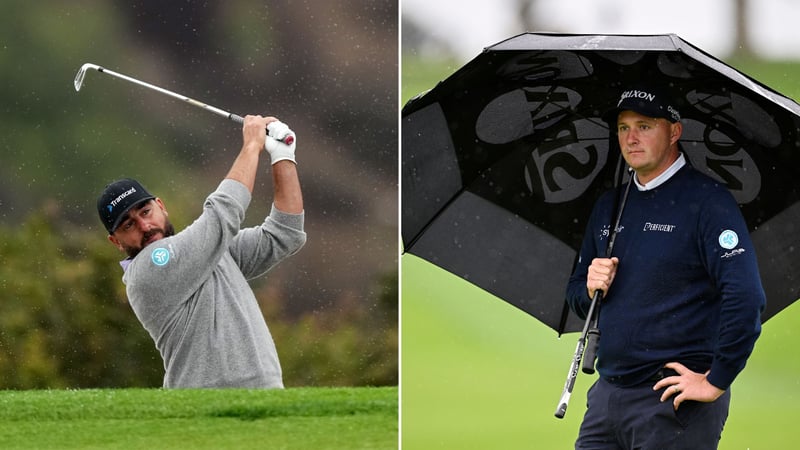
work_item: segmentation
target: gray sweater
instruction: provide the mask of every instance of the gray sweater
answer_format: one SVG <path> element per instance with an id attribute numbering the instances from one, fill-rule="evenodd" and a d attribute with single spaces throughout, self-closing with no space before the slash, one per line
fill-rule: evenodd
<path id="1" fill-rule="evenodd" d="M 159 240 L 146 247 L 127 265 L 123 278 L 130 303 L 137 317 L 151 336 L 164 361 L 165 371 L 163 386 L 169 388 L 216 387 L 283 388 L 281 368 L 274 343 L 255 297 L 247 281 L 263 274 L 283 259 L 297 252 L 305 243 L 306 235 L 303 229 L 304 214 L 286 214 L 273 207 L 264 223 L 256 227 L 240 230 L 251 195 L 245 186 L 236 181 L 225 179 L 206 200 L 202 214 L 193 224 L 174 236 Z"/>

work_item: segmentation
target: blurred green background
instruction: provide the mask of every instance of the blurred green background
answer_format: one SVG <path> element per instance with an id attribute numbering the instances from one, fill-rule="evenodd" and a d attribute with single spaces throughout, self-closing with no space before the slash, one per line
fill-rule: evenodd
<path id="1" fill-rule="evenodd" d="M 404 450 L 443 448 L 476 449 L 572 449 L 585 410 L 586 392 L 597 377 L 580 373 L 565 418 L 559 421 L 554 415 L 577 343 L 578 333 L 567 334 L 558 339 L 555 332 L 525 313 L 453 275 L 411 254 L 401 256 L 401 443 Z M 794 345 L 800 341 L 800 303 L 796 303 L 766 323 L 747 366 L 732 386 L 732 403 L 719 449 L 784 449 L 797 447 L 793 426 L 800 418 L 800 360 L 794 357 Z M 404 48 L 401 60 L 401 102 L 431 88 L 457 70 L 463 64 L 453 60 L 428 58 Z M 795 81 L 800 73 L 800 63 L 739 58 L 728 63 L 790 97 L 800 100 L 800 86 Z"/>
<path id="2" fill-rule="evenodd" d="M 397 320 L 397 160 L 398 3 L 336 0 L 319 5 L 285 0 L 208 0 L 200 2 L 146 0 L 2 1 L 0 9 L 0 389 L 162 386 L 163 366 L 155 347 L 127 304 L 118 261 L 123 257 L 106 239 L 107 234 L 97 218 L 95 199 L 109 181 L 125 176 L 135 177 L 164 201 L 178 230 L 199 216 L 204 198 L 218 186 L 241 147 L 241 128 L 234 123 L 187 104 L 94 71 L 87 73 L 81 92 L 74 91 L 73 80 L 80 66 L 89 61 L 238 114 L 276 115 L 298 134 L 297 156 L 305 200 L 308 242 L 303 250 L 252 284 L 280 352 L 286 386 L 329 385 L 396 385 L 398 357 Z M 263 163 L 245 224 L 258 225 L 270 210 L 272 184 L 268 164 Z"/>

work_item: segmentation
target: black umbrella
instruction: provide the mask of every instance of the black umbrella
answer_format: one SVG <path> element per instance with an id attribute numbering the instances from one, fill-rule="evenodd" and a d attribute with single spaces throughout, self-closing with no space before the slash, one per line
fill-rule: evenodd
<path id="1" fill-rule="evenodd" d="M 755 245 L 767 298 L 764 321 L 800 297 L 800 105 L 675 36 L 521 34 L 490 47 L 433 89 L 407 102 L 402 111 L 402 235 L 404 250 L 443 268 L 531 314 L 560 333 L 579 330 L 584 323 L 565 308 L 564 293 L 591 209 L 600 193 L 620 183 L 624 177 L 617 142 L 600 116 L 615 103 L 622 89 L 643 80 L 669 91 L 678 103 L 683 125 L 681 144 L 692 165 L 726 184 L 741 206 Z"/>

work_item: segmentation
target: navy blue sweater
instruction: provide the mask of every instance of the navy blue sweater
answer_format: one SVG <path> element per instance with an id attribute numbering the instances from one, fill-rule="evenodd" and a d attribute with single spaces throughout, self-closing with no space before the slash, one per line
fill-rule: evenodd
<path id="1" fill-rule="evenodd" d="M 600 307 L 599 328 L 601 333 L 597 365 L 600 376 L 615 384 L 624 386 L 642 383 L 652 376 L 667 362 L 678 361 L 695 371 L 710 371 L 708 382 L 723 390 L 727 389 L 744 366 L 760 333 L 760 315 L 766 301 L 758 270 L 755 252 L 745 223 L 735 200 L 724 186 L 687 165 L 659 187 L 648 191 L 640 191 L 632 186 L 623 214 L 612 255 L 620 260 L 615 278 Z M 574 311 L 585 319 L 591 302 L 586 289 L 587 270 L 593 258 L 605 256 L 616 192 L 608 192 L 597 202 L 590 218 L 577 266 L 567 287 L 567 300 Z"/>

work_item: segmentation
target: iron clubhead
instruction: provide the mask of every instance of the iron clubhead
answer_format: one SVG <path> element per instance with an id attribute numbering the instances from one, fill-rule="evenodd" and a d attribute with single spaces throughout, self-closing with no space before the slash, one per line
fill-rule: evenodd
<path id="1" fill-rule="evenodd" d="M 94 64 L 88 63 L 84 63 L 81 67 L 75 77 L 74 82 L 74 86 L 76 91 L 80 91 L 87 69 L 92 69 L 100 71 L 102 70 L 102 67 Z"/>

